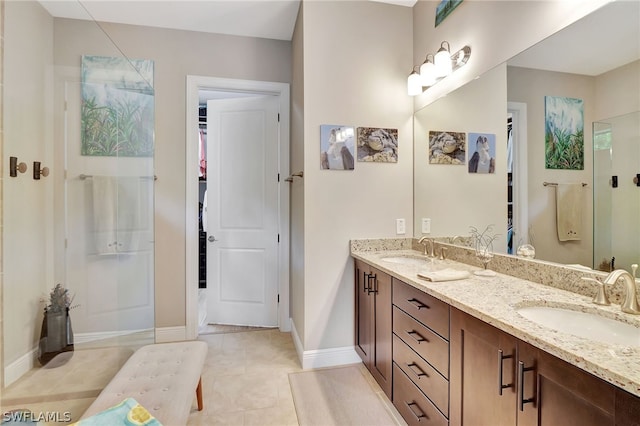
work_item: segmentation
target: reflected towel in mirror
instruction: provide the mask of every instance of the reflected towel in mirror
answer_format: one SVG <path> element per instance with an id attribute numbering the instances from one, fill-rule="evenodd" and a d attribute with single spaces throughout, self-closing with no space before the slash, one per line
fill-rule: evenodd
<path id="1" fill-rule="evenodd" d="M 559 241 L 581 240 L 583 200 L 583 185 L 580 183 L 559 183 L 556 188 L 557 229 L 558 237 Z"/>

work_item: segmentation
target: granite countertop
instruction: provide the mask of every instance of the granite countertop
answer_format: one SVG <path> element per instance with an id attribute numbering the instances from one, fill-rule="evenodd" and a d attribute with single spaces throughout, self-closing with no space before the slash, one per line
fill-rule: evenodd
<path id="1" fill-rule="evenodd" d="M 526 306 L 548 306 L 563 307 L 585 312 L 598 312 L 604 316 L 640 327 L 640 317 L 622 313 L 619 305 L 599 306 L 592 303 L 592 298 L 561 289 L 499 273 L 493 277 L 482 277 L 471 274 L 467 279 L 453 281 L 431 282 L 418 277 L 418 272 L 428 267 L 424 265 L 386 262 L 381 258 L 396 256 L 421 257 L 421 252 L 409 249 L 391 250 L 383 248 L 376 250 L 361 250 L 352 247 L 351 255 L 372 265 L 382 271 L 510 334 L 635 395 L 640 396 L 640 347 L 606 344 L 549 329 L 525 318 L 516 312 L 518 308 Z M 472 272 L 481 268 L 452 260 L 442 261 L 435 259 L 434 268 L 450 268 Z"/>

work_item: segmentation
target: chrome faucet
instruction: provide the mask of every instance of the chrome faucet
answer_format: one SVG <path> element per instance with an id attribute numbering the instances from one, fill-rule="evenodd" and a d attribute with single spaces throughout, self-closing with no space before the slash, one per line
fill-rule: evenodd
<path id="1" fill-rule="evenodd" d="M 435 257 L 434 250 L 434 240 L 430 238 L 426 237 L 422 237 L 418 242 L 420 244 L 424 245 L 424 255 L 427 256 L 431 257 Z M 430 249 L 430 254 L 427 253 L 427 244 L 430 244 L 431 250 Z"/>
<path id="2" fill-rule="evenodd" d="M 603 284 L 607 284 L 614 285 L 619 279 L 623 279 L 625 291 L 624 299 L 621 305 L 621 310 L 626 313 L 640 315 L 640 307 L 637 300 L 635 274 L 638 264 L 632 265 L 633 274 L 632 274 L 625 270 L 619 269 L 613 271 L 604 279 Z"/>

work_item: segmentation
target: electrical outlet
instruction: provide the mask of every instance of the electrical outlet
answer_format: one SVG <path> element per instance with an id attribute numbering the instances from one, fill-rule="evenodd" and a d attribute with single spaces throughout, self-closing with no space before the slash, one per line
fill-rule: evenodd
<path id="1" fill-rule="evenodd" d="M 423 234 L 427 234 L 431 233 L 431 219 L 429 218 L 422 218 L 421 227 L 422 232 Z"/>
<path id="2" fill-rule="evenodd" d="M 401 219 L 396 219 L 396 234 L 400 235 L 406 233 L 406 228 L 405 219 L 403 218 Z"/>

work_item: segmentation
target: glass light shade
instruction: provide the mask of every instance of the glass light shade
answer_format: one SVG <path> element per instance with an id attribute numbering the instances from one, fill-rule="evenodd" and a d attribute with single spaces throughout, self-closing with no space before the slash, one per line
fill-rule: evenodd
<path id="1" fill-rule="evenodd" d="M 421 76 L 417 72 L 413 71 L 409 76 L 407 80 L 408 96 L 414 96 L 419 95 L 422 91 L 422 81 Z"/>
<path id="2" fill-rule="evenodd" d="M 422 81 L 422 86 L 428 87 L 433 86 L 436 82 L 436 75 L 435 66 L 433 62 L 426 60 L 420 67 L 420 74 Z"/>
<path id="3" fill-rule="evenodd" d="M 436 75 L 439 77 L 444 77 L 448 75 L 452 72 L 452 63 L 449 51 L 445 48 L 441 47 L 435 56 L 435 63 Z"/>

